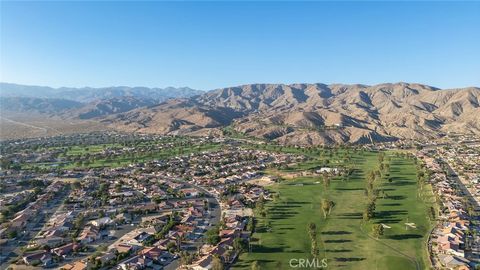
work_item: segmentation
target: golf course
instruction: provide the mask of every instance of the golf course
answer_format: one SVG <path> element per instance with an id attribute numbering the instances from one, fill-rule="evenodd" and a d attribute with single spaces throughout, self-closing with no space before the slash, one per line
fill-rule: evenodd
<path id="1" fill-rule="evenodd" d="M 312 249 L 313 241 L 318 249 L 315 257 L 320 260 L 326 259 L 327 269 L 396 269 L 400 270 L 411 269 L 429 269 L 429 262 L 426 241 L 433 224 L 427 213 L 434 204 L 434 198 L 428 185 L 420 187 L 417 182 L 416 167 L 414 160 L 403 155 L 389 153 L 385 155 L 388 162 L 388 173 L 376 178 L 374 185 L 376 194 L 374 215 L 366 221 L 364 215 L 370 199 L 366 191 L 367 175 L 379 167 L 379 153 L 368 151 L 356 151 L 349 154 L 348 162 L 340 158 L 341 154 L 330 154 L 328 167 L 342 166 L 351 168 L 348 176 L 333 176 L 327 185 L 322 180 L 322 176 L 301 176 L 285 179 L 268 187 L 275 194 L 274 199 L 265 203 L 265 209 L 263 215 L 255 214 L 256 226 L 250 244 L 249 252 L 242 253 L 233 269 L 318 269 L 321 265 L 300 267 L 298 263 L 299 259 L 314 259 Z M 311 160 L 306 163 L 287 168 L 281 168 L 271 174 L 307 170 L 315 165 L 326 166 Z M 322 211 L 323 200 L 333 202 L 328 212 Z M 316 233 L 312 236 L 307 229 L 314 223 Z M 373 232 L 375 226 L 383 228 L 379 236 Z"/>

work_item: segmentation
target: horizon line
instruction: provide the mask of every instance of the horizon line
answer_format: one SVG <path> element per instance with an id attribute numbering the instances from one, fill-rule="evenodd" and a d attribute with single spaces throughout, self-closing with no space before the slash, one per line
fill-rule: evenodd
<path id="1" fill-rule="evenodd" d="M 138 88 L 161 89 L 173 88 L 177 89 L 186 88 L 199 91 L 206 92 L 214 90 L 235 87 L 239 87 L 251 85 L 284 85 L 289 86 L 299 84 L 305 84 L 309 85 L 320 84 L 329 86 L 336 85 L 350 85 L 348 86 L 357 85 L 362 86 L 371 87 L 388 84 L 398 84 L 421 85 L 426 86 L 437 89 L 442 90 L 448 90 L 468 88 L 480 88 L 480 86 L 473 85 L 460 87 L 448 88 L 443 88 L 424 83 L 414 82 L 399 81 L 395 82 L 386 82 L 373 84 L 357 83 L 331 83 L 313 82 L 315 83 L 307 82 L 279 83 L 266 82 L 256 83 L 246 83 L 228 86 L 214 88 L 206 90 L 202 89 L 193 88 L 189 86 L 167 86 L 163 87 L 155 86 L 145 86 L 139 85 L 133 86 L 121 85 L 99 86 L 100 87 L 92 86 L 58 86 L 58 87 L 39 84 L 25 84 L 13 82 L 0 81 L 0 84 L 7 84 L 20 86 L 35 87 L 43 87 L 50 88 L 54 90 L 62 90 L 62 88 L 87 89 L 96 89 L 117 88 L 121 87 L 130 88 Z"/>

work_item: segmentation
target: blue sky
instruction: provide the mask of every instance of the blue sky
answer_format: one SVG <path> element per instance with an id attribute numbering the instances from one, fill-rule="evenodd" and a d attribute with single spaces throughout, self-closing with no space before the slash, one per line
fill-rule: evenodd
<path id="1" fill-rule="evenodd" d="M 1 2 L 0 81 L 53 86 L 90 86 L 97 87 L 118 85 L 159 87 L 170 86 L 187 86 L 204 90 L 249 83 L 283 83 L 306 82 L 375 84 L 385 82 L 419 82 L 443 88 L 480 86 L 480 2 L 236 2 Z"/>

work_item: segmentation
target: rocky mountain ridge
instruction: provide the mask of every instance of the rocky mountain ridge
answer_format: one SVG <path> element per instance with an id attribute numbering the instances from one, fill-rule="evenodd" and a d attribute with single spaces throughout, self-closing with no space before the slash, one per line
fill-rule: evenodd
<path id="1" fill-rule="evenodd" d="M 420 84 L 397 83 L 369 86 L 365 85 L 321 84 L 254 84 L 218 89 L 187 99 L 174 99 L 146 109 L 139 109 L 109 117 L 102 121 L 117 129 L 151 133 L 200 135 L 213 133 L 220 134 L 223 128 L 227 126 L 246 135 L 274 140 L 286 143 L 310 144 L 364 143 L 402 139 L 427 139 L 441 136 L 447 132 L 480 133 L 480 88 L 475 87 L 443 90 Z"/>

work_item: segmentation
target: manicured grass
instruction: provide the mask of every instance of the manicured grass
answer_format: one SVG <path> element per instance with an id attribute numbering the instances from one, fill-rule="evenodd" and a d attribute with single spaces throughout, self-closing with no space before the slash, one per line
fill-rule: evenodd
<path id="1" fill-rule="evenodd" d="M 99 145 L 81 146 L 74 146 L 70 147 L 66 154 L 67 155 L 71 156 L 78 155 L 83 155 L 88 153 L 92 154 L 101 152 L 108 147 L 122 147 L 118 144 L 97 144 Z"/>
<path id="2" fill-rule="evenodd" d="M 127 154 L 113 157 L 109 159 L 104 158 L 96 159 L 92 162 L 88 163 L 77 164 L 76 162 L 70 162 L 61 164 L 53 162 L 29 164 L 23 166 L 24 170 L 30 168 L 34 165 L 43 168 L 49 168 L 53 166 L 57 166 L 63 169 L 86 168 L 115 167 L 122 167 L 134 163 L 145 162 L 157 159 L 157 160 L 170 158 L 175 156 L 206 151 L 213 151 L 221 149 L 223 145 L 216 143 L 206 143 L 201 145 L 185 146 L 173 147 L 166 149 L 164 149 L 150 153 L 139 153 L 131 152 L 135 155 L 129 155 Z M 97 153 L 103 151 L 107 145 L 103 144 L 104 145 L 73 146 L 67 153 L 67 155 L 84 155 L 87 153 Z"/>
<path id="3" fill-rule="evenodd" d="M 119 167 L 127 165 L 132 163 L 143 162 L 158 159 L 166 159 L 174 156 L 200 152 L 205 151 L 213 151 L 221 149 L 221 144 L 202 144 L 202 145 L 187 147 L 173 147 L 168 149 L 164 149 L 150 154 L 141 154 L 134 157 L 125 155 L 114 157 L 110 160 L 104 159 L 95 160 L 95 161 L 85 166 L 86 165 L 80 166 L 83 167 L 93 168 L 100 167 Z M 77 165 L 72 163 L 63 168 L 70 169 L 78 167 Z"/>
<path id="4" fill-rule="evenodd" d="M 360 152 L 353 155 L 350 164 L 356 166 L 354 172 L 345 182 L 335 178 L 327 189 L 317 177 L 302 177 L 292 180 L 287 180 L 271 187 L 272 191 L 280 193 L 280 198 L 266 206 L 268 212 L 266 218 L 258 218 L 257 231 L 252 238 L 252 252 L 242 254 L 233 268 L 238 269 L 248 269 L 254 261 L 258 261 L 262 269 L 290 269 L 289 259 L 312 258 L 310 251 L 311 242 L 307 230 L 308 223 L 313 222 L 317 225 L 317 240 L 320 250 L 320 258 L 327 258 L 328 269 L 418 269 L 425 269 L 427 262 L 425 240 L 431 225 L 426 215 L 430 202 L 426 202 L 418 197 L 415 166 L 413 161 L 398 157 L 392 157 L 391 168 L 392 184 L 383 179 L 377 183 L 377 188 L 382 189 L 388 194 L 388 198 L 377 198 L 377 217 L 367 223 L 363 222 L 362 215 L 367 203 L 367 198 L 364 193 L 366 173 L 377 166 L 377 154 L 372 152 Z M 385 235 L 378 240 L 370 236 L 372 226 L 376 223 L 384 223 L 392 228 L 385 230 Z M 321 198 L 326 198 L 335 202 L 335 206 L 330 216 L 324 220 L 321 208 Z M 404 229 L 406 220 L 416 223 L 417 229 Z M 338 160 L 334 154 L 332 161 Z"/>

